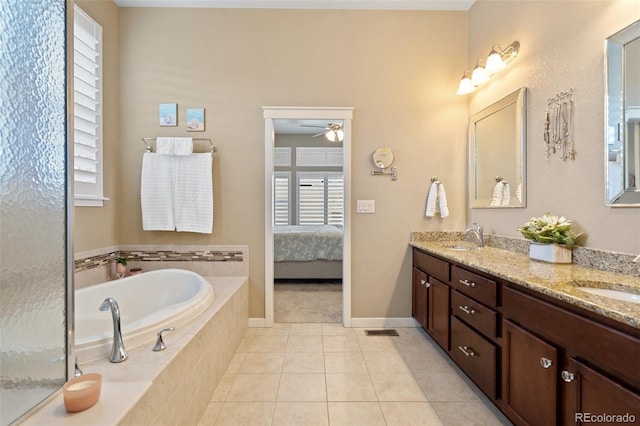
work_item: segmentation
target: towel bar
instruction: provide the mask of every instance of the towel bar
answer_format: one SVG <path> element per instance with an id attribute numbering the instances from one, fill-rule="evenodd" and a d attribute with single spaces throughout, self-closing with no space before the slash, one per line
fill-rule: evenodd
<path id="1" fill-rule="evenodd" d="M 153 147 L 146 142 L 150 141 L 154 141 L 158 139 L 155 137 L 144 137 L 140 140 L 145 144 L 147 153 L 148 152 L 153 152 Z M 191 140 L 196 141 L 207 141 L 210 143 L 211 147 L 211 152 L 214 153 L 218 150 L 217 149 L 213 144 L 210 138 L 194 138 Z"/>

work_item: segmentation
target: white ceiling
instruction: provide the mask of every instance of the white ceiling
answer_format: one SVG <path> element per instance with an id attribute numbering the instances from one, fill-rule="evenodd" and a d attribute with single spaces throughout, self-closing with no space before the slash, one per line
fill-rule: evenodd
<path id="1" fill-rule="evenodd" d="M 342 120 L 317 120 L 299 119 L 295 120 L 291 119 L 276 119 L 274 122 L 274 130 L 276 134 L 306 134 L 311 135 L 319 133 L 323 131 L 324 127 L 328 127 L 329 123 L 337 123 L 342 124 Z M 313 126 L 315 127 L 308 127 Z"/>
<path id="2" fill-rule="evenodd" d="M 358 9 L 381 10 L 468 10 L 475 0 L 113 0 L 119 7 L 167 7 L 190 8 L 239 8 L 272 9 Z"/>

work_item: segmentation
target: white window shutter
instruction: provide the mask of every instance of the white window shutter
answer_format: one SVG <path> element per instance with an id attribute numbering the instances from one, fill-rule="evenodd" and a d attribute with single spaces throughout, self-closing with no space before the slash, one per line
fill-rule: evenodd
<path id="1" fill-rule="evenodd" d="M 283 225 L 290 225 L 290 208 L 289 208 L 291 199 L 290 194 L 290 180 L 291 172 L 275 172 L 274 179 L 274 226 Z"/>

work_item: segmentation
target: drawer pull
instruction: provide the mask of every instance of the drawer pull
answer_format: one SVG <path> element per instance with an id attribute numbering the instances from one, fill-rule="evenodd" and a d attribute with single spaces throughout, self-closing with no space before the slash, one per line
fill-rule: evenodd
<path id="1" fill-rule="evenodd" d="M 540 359 L 540 363 L 542 367 L 546 369 L 550 368 L 553 364 L 553 361 L 545 357 L 543 357 Z"/>
<path id="2" fill-rule="evenodd" d="M 467 346 L 458 346 L 458 348 L 464 355 L 468 357 L 472 357 L 476 356 L 476 354 L 473 350 L 473 349 Z"/>
<path id="3" fill-rule="evenodd" d="M 465 313 L 465 314 L 469 315 L 473 315 L 475 314 L 475 310 L 473 309 L 468 309 L 470 308 L 466 305 L 464 306 L 459 306 L 459 309 Z"/>
<path id="4" fill-rule="evenodd" d="M 572 382 L 575 378 L 575 374 L 567 371 L 565 370 L 564 369 L 561 373 L 561 377 L 564 381 L 568 383 Z"/>
<path id="5" fill-rule="evenodd" d="M 475 288 L 476 287 L 476 283 L 475 282 L 471 282 L 466 279 L 462 280 L 459 280 L 460 283 L 466 286 L 471 288 Z"/>
<path id="6" fill-rule="evenodd" d="M 420 280 L 420 284 L 423 285 L 424 285 L 428 282 L 425 280 Z"/>

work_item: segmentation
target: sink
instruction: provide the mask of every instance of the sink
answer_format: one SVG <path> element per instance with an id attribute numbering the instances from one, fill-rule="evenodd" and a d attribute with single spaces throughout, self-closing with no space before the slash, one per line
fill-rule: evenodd
<path id="1" fill-rule="evenodd" d="M 443 245 L 443 248 L 454 251 L 471 251 L 474 247 L 466 245 L 456 244 L 450 244 L 446 245 Z"/>
<path id="2" fill-rule="evenodd" d="M 619 290 L 606 289 L 602 288 L 582 287 L 576 287 L 580 290 L 592 294 L 606 297 L 618 300 L 640 304 L 640 294 L 633 293 Z"/>

